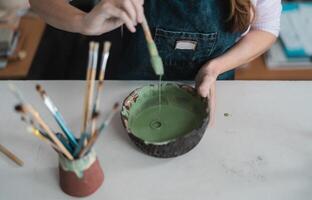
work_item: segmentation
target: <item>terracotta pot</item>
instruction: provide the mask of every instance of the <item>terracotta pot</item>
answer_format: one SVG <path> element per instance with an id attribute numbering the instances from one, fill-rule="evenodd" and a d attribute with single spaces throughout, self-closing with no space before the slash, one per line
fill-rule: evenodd
<path id="1" fill-rule="evenodd" d="M 59 180 L 60 186 L 63 192 L 71 196 L 80 197 L 85 197 L 90 195 L 97 191 L 97 190 L 102 184 L 104 180 L 104 175 L 102 169 L 98 160 L 94 152 L 91 152 L 82 158 L 77 160 L 71 161 L 68 160 L 61 155 L 59 161 L 59 175 L 60 179 Z"/>
<path id="2" fill-rule="evenodd" d="M 186 85 L 170 83 L 166 83 L 161 85 L 162 91 L 162 98 L 161 102 L 162 106 L 171 105 L 170 99 L 177 101 L 175 106 L 188 110 L 197 117 L 196 124 L 190 120 L 182 122 L 178 120 L 180 114 L 173 114 L 168 121 L 179 126 L 185 122 L 192 125 L 186 130 L 180 130 L 179 134 L 173 137 L 169 136 L 170 132 L 161 131 L 161 129 L 150 134 L 159 134 L 162 139 L 158 140 L 149 140 L 146 138 L 142 137 L 143 133 L 137 133 L 135 129 L 131 127 L 131 123 L 135 123 L 138 117 L 133 117 L 137 114 L 139 115 L 145 110 L 158 105 L 159 99 L 157 85 L 149 85 L 135 90 L 124 100 L 121 112 L 121 116 L 123 124 L 131 140 L 140 150 L 149 155 L 161 158 L 169 158 L 182 155 L 193 149 L 200 141 L 206 130 L 209 120 L 209 112 L 207 99 L 201 98 L 193 87 Z M 147 122 L 141 120 L 140 125 L 145 124 L 144 126 L 156 126 L 160 126 L 162 122 L 160 122 L 153 120 L 149 122 L 149 118 L 141 118 Z"/>

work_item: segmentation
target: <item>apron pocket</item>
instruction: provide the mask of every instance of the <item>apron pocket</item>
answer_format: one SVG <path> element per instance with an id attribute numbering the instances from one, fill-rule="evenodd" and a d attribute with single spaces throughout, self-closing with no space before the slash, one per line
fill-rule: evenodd
<path id="1" fill-rule="evenodd" d="M 169 31 L 157 28 L 155 34 L 155 42 L 158 48 L 159 53 L 163 60 L 165 69 L 165 74 L 164 78 L 170 80 L 193 80 L 196 75 L 202 64 L 209 60 L 211 55 L 214 50 L 217 37 L 217 33 L 203 33 L 183 32 Z"/>
<path id="2" fill-rule="evenodd" d="M 171 65 L 175 63 L 179 63 L 184 62 L 188 63 L 191 62 L 199 62 L 202 58 L 208 59 L 210 56 L 214 49 L 217 38 L 217 32 L 209 33 L 200 33 L 186 32 L 168 31 L 163 29 L 157 28 L 155 35 L 155 42 L 158 48 L 160 54 L 164 61 L 165 65 Z"/>

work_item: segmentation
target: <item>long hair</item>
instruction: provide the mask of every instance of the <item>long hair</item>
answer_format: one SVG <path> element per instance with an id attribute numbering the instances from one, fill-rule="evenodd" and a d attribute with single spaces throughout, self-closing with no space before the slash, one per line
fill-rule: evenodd
<path id="1" fill-rule="evenodd" d="M 228 26 L 231 32 L 241 32 L 247 30 L 248 27 L 255 17 L 255 9 L 251 1 L 252 0 L 229 0 L 228 12 L 229 14 L 227 18 L 227 20 Z"/>

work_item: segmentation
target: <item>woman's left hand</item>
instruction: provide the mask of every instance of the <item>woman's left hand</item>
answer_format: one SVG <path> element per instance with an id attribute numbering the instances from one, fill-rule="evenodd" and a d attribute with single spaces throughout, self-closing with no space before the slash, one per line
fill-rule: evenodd
<path id="1" fill-rule="evenodd" d="M 209 125 L 210 127 L 214 125 L 215 121 L 215 117 L 216 97 L 216 81 L 219 74 L 217 70 L 217 65 L 216 65 L 212 62 L 208 62 L 200 69 L 196 77 L 195 82 L 196 88 L 199 95 L 205 98 L 208 98 L 209 116 Z"/>

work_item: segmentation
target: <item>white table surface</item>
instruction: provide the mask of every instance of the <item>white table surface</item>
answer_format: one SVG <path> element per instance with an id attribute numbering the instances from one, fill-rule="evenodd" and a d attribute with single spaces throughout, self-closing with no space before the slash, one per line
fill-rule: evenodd
<path id="1" fill-rule="evenodd" d="M 207 130 L 202 140 L 198 146 L 186 155 L 172 159 L 161 159 L 150 157 L 140 152 L 130 141 L 121 124 L 120 116 L 116 115 L 107 130 L 96 144 L 96 150 L 105 174 L 105 181 L 101 188 L 93 195 L 86 199 L 119 200 L 201 200 L 208 199 L 217 200 L 221 199 L 256 200 L 305 200 L 312 199 L 312 82 L 217 82 L 217 112 L 216 127 Z M 0 142 L 20 157 L 25 163 L 24 167 L 18 167 L 12 162 L 0 153 L 0 200 L 23 199 L 72 199 L 60 190 L 58 183 L 57 156 L 51 148 L 26 132 L 24 124 L 20 121 L 19 116 L 13 112 L 13 106 L 16 101 L 7 88 L 6 82 L 2 81 L 0 85 Z M 82 105 L 85 86 L 81 81 L 45 81 L 41 83 L 62 112 L 70 127 L 76 132 L 80 131 L 81 125 Z M 121 101 L 134 89 L 148 82 L 107 82 L 102 96 L 101 111 L 106 114 L 115 101 Z M 37 82 L 25 81 L 15 83 L 24 92 L 26 99 L 32 102 L 35 106 L 50 123 L 52 127 L 57 127 L 55 123 L 35 91 L 34 87 Z M 223 113 L 229 113 L 230 117 L 225 117 Z"/>

